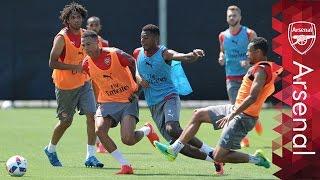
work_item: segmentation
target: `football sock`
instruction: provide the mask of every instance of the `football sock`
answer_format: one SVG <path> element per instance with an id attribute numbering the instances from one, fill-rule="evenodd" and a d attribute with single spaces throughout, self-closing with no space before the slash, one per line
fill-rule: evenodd
<path id="1" fill-rule="evenodd" d="M 203 143 L 200 149 L 199 150 L 207 154 L 207 155 L 215 149 L 213 148 L 208 145 L 204 143 Z"/>
<path id="2" fill-rule="evenodd" d="M 125 165 L 129 165 L 128 161 L 124 158 L 120 151 L 119 152 L 116 148 L 116 150 L 111 153 L 111 154 L 121 165 L 121 166 Z"/>
<path id="3" fill-rule="evenodd" d="M 149 134 L 151 130 L 150 127 L 146 126 L 144 126 L 137 130 L 138 131 L 142 131 L 144 134 L 144 136 L 150 135 Z"/>
<path id="4" fill-rule="evenodd" d="M 96 151 L 96 147 L 93 145 L 87 145 L 87 152 L 86 159 L 87 159 L 92 156 L 95 156 Z"/>
<path id="5" fill-rule="evenodd" d="M 51 144 L 51 140 L 48 146 L 48 152 L 51 153 L 56 152 L 56 145 Z"/>
<path id="6" fill-rule="evenodd" d="M 252 155 L 249 155 L 249 163 L 251 163 L 256 164 L 260 162 L 260 158 Z"/>
<path id="7" fill-rule="evenodd" d="M 213 162 L 213 159 L 209 156 L 207 155 L 206 159 L 204 160 L 206 161 Z"/>
<path id="8" fill-rule="evenodd" d="M 177 154 L 179 153 L 184 146 L 184 145 L 181 141 L 177 140 L 171 145 L 171 146 L 174 153 Z"/>

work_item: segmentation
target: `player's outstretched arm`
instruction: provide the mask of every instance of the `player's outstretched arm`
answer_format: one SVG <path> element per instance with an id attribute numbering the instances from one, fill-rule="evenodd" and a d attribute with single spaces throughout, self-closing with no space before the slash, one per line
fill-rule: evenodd
<path id="1" fill-rule="evenodd" d="M 193 51 L 186 54 L 184 53 L 180 53 L 170 49 L 167 50 L 163 52 L 163 56 L 166 61 L 175 60 L 183 62 L 187 62 L 191 63 L 196 61 L 202 57 L 206 56 L 205 55 L 204 51 L 201 49 L 194 49 Z"/>
<path id="2" fill-rule="evenodd" d="M 60 35 L 55 38 L 52 49 L 50 53 L 49 63 L 49 67 L 53 69 L 68 70 L 73 70 L 77 72 L 82 72 L 82 65 L 78 65 L 66 64 L 58 61 L 59 57 L 61 54 L 64 48 L 65 44 L 63 36 Z"/>

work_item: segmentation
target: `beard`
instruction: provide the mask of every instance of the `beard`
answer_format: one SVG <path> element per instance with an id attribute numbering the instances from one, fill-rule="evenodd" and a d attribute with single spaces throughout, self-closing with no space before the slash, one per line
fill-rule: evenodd
<path id="1" fill-rule="evenodd" d="M 239 23 L 239 19 L 237 22 L 236 20 L 233 24 L 229 23 L 228 22 L 229 26 L 234 27 L 238 25 Z"/>

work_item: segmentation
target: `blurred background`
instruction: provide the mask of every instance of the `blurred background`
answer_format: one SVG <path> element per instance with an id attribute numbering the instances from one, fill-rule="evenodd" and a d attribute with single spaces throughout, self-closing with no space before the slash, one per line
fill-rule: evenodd
<path id="1" fill-rule="evenodd" d="M 90 1 L 75 1 L 85 6 L 88 11 L 88 17 L 97 16 L 101 18 L 102 30 L 101 36 L 108 40 L 111 46 L 117 47 L 131 54 L 135 48 L 140 47 L 140 33 L 143 26 L 150 23 L 159 25 L 159 19 L 163 13 L 167 15 L 165 34 L 167 47 L 182 52 L 189 52 L 195 48 L 205 49 L 206 57 L 197 63 L 183 65 L 186 73 L 193 88 L 194 92 L 187 96 L 181 98 L 185 100 L 227 100 L 224 68 L 218 64 L 219 43 L 218 38 L 219 33 L 227 28 L 226 17 L 226 10 L 229 5 L 238 5 L 242 11 L 242 24 L 256 31 L 258 35 L 266 38 L 271 46 L 274 34 L 271 23 L 271 7 L 275 0 L 269 0 L 254 1 L 246 0 L 230 1 L 196 0 L 140 0 L 136 1 L 128 0 L 107 1 L 99 0 Z M 48 60 L 54 37 L 63 26 L 59 18 L 60 12 L 69 1 L 57 0 L 53 1 L 33 0 L 24 1 L 16 0 L 2 2 L 0 10 L 2 16 L 0 32 L 1 41 L 0 46 L 1 51 L 0 56 L 0 100 L 51 100 L 55 99 L 51 75 L 52 71 L 48 66 Z M 281 61 L 271 51 L 270 46 L 269 57 L 277 62 Z M 165 2 L 165 6 L 158 5 Z M 84 20 L 83 27 L 87 24 Z"/>

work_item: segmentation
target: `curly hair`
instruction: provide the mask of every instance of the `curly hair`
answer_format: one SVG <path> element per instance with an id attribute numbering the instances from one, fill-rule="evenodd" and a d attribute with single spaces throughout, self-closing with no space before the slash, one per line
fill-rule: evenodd
<path id="1" fill-rule="evenodd" d="M 62 21 L 62 23 L 66 26 L 68 26 L 67 20 L 68 20 L 72 12 L 76 11 L 76 12 L 80 13 L 80 14 L 84 20 L 87 16 L 87 10 L 81 5 L 75 2 L 73 2 L 71 3 L 67 5 L 66 4 L 62 11 L 60 11 L 60 17 L 59 17 Z"/>

